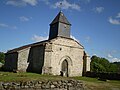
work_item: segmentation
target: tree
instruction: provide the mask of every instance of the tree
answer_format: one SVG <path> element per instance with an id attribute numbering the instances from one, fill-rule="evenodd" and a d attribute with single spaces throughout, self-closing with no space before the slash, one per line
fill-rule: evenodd
<path id="1" fill-rule="evenodd" d="M 90 62 L 91 66 L 90 64 L 91 70 L 91 71 L 96 72 L 119 72 L 120 74 L 120 62 L 117 62 L 111 63 L 105 58 L 101 58 L 96 56 L 92 56 L 91 59 L 91 64 Z"/>
<path id="2" fill-rule="evenodd" d="M 5 54 L 2 52 L 0 52 L 0 62 L 4 64 L 5 60 L 4 62 L 5 58 Z"/>
<path id="3" fill-rule="evenodd" d="M 110 63 L 109 72 L 118 72 L 118 66 L 116 64 L 112 63 Z"/>
<path id="4" fill-rule="evenodd" d="M 105 72 L 106 71 L 105 67 L 98 63 L 94 62 L 92 63 L 91 64 L 91 70 L 94 72 Z"/>
<path id="5" fill-rule="evenodd" d="M 116 72 L 120 73 L 120 62 L 113 62 L 113 64 L 117 65 L 117 69 L 118 71 Z"/>
<path id="6" fill-rule="evenodd" d="M 104 71 L 109 72 L 110 63 L 107 59 L 103 58 L 100 58 L 100 62 L 99 62 L 106 70 Z"/>
<path id="7" fill-rule="evenodd" d="M 96 72 L 106 72 L 106 67 L 104 67 L 108 65 L 105 65 L 109 62 L 104 59 L 96 56 L 92 56 L 91 61 L 91 66 L 90 64 L 91 68 L 91 71 Z"/>

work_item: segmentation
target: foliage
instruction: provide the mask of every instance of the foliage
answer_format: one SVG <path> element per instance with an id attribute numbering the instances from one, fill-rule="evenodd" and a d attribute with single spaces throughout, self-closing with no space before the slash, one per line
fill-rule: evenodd
<path id="1" fill-rule="evenodd" d="M 96 72 L 116 72 L 120 71 L 118 70 L 118 66 L 114 63 L 110 63 L 107 59 L 98 57 L 96 56 L 92 56 L 91 61 L 91 71 Z"/>
<path id="2" fill-rule="evenodd" d="M 92 56 L 91 61 L 91 71 L 96 72 L 107 72 L 109 68 L 109 61 L 107 59 L 98 57 L 96 56 Z"/>
<path id="3" fill-rule="evenodd" d="M 100 58 L 100 64 L 104 67 L 106 72 L 109 72 L 109 68 L 110 64 L 108 60 L 104 58 Z"/>
<path id="4" fill-rule="evenodd" d="M 110 63 L 109 72 L 118 72 L 118 68 L 116 64 L 112 63 Z"/>
<path id="5" fill-rule="evenodd" d="M 114 62 L 113 64 L 117 65 L 118 71 L 120 74 L 120 62 Z"/>
<path id="6" fill-rule="evenodd" d="M 107 70 L 104 68 L 105 67 L 100 64 L 95 62 L 94 61 L 91 65 L 92 71 L 97 72 L 101 71 L 99 72 L 105 72 Z"/>
<path id="7" fill-rule="evenodd" d="M 5 61 L 5 54 L 2 52 L 0 52 L 0 62 L 4 64 L 5 63 L 4 59 Z"/>

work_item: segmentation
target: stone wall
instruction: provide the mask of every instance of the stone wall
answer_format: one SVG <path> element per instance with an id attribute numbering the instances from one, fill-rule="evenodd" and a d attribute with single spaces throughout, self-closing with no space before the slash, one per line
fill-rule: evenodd
<path id="1" fill-rule="evenodd" d="M 51 43 L 47 43 L 45 47 L 44 60 L 44 64 L 42 70 L 42 74 L 51 74 L 51 68 L 52 70 L 51 66 L 52 68 L 51 63 L 52 57 L 51 59 L 52 55 L 52 44 Z"/>
<path id="2" fill-rule="evenodd" d="M 45 64 L 44 63 L 45 68 L 49 68 L 50 66 L 51 72 L 51 74 L 56 75 L 60 75 L 61 67 L 62 60 L 63 62 L 66 59 L 68 62 L 68 70 L 69 68 L 68 72 L 69 76 L 82 76 L 83 64 L 83 60 L 84 50 L 82 46 L 75 41 L 71 39 L 64 38 L 58 37 L 58 38 L 53 40 L 52 42 L 51 40 L 51 51 L 47 52 L 49 51 L 45 52 L 46 57 L 45 55 L 45 62 L 50 62 Z M 48 57 L 49 55 L 50 57 L 50 58 Z M 48 66 L 49 64 L 49 67 L 46 67 Z"/>
<path id="3" fill-rule="evenodd" d="M 83 62 L 83 75 L 85 75 L 87 71 L 90 71 L 90 56 L 86 53 L 84 51 Z"/>
<path id="4" fill-rule="evenodd" d="M 58 37 L 56 38 L 51 40 L 39 45 L 39 44 L 34 46 L 34 45 L 30 47 L 25 48 L 17 51 L 18 52 L 12 53 L 7 53 L 6 55 L 6 59 L 5 66 L 6 70 L 13 71 L 15 68 L 15 70 L 24 71 L 46 74 L 60 75 L 62 64 L 62 63 L 65 59 L 68 64 L 68 68 L 67 73 L 68 76 L 82 76 L 83 71 L 83 61 L 84 51 L 84 47 L 76 41 L 72 39 L 68 38 Z M 89 71 L 90 69 L 90 57 L 89 59 L 88 55 L 84 66 L 86 67 L 86 71 Z"/>
<path id="5" fill-rule="evenodd" d="M 28 81 L 14 82 L 0 82 L 0 90 L 84 90 L 84 86 L 82 82 L 81 81 L 73 80 L 64 80 L 54 81 L 50 81 L 46 80 L 48 81 Z"/>
<path id="6" fill-rule="evenodd" d="M 23 49 L 19 51 L 18 52 L 18 71 L 22 71 L 26 72 L 26 68 L 27 69 L 29 63 L 28 60 L 29 55 L 30 47 Z"/>
<path id="7" fill-rule="evenodd" d="M 79 45 L 76 41 L 64 38 L 60 38 L 58 39 L 54 42 L 53 43 L 53 51 L 52 60 L 51 62 L 54 67 L 53 68 L 52 74 L 53 73 L 57 75 L 60 74 L 61 69 L 61 65 L 64 60 L 66 59 L 68 63 L 68 76 L 82 76 L 83 64 L 83 47 Z"/>
<path id="8" fill-rule="evenodd" d="M 42 69 L 44 62 L 44 52 L 45 48 L 44 45 L 41 45 L 32 47 L 31 48 L 29 52 L 29 55 L 28 60 L 29 64 L 27 70 L 27 71 L 31 72 L 40 73 L 41 74 L 42 73 Z"/>
<path id="9" fill-rule="evenodd" d="M 86 66 L 86 68 L 87 66 L 86 71 L 90 71 L 90 64 L 91 60 L 89 55 L 87 55 L 87 59 Z"/>
<path id="10" fill-rule="evenodd" d="M 12 71 L 17 69 L 18 55 L 18 53 L 16 52 L 12 53 L 9 53 L 5 55 L 5 62 L 4 69 L 7 71 Z"/>

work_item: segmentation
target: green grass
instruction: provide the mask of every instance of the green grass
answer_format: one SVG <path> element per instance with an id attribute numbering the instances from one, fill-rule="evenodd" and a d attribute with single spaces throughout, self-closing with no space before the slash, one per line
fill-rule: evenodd
<path id="1" fill-rule="evenodd" d="M 114 80 L 109 80 L 105 82 L 106 81 L 100 81 L 96 78 L 82 77 L 69 77 L 71 78 L 58 76 L 48 75 L 42 75 L 34 73 L 22 73 L 18 72 L 20 73 L 5 72 L 0 72 L 0 81 L 9 82 L 16 82 L 23 81 L 38 80 L 42 80 L 40 81 L 49 80 L 55 80 L 53 81 L 60 80 L 67 80 L 72 79 L 81 80 L 84 84 L 86 89 L 84 90 L 120 90 L 120 81 Z"/>
<path id="2" fill-rule="evenodd" d="M 64 80 L 69 78 L 66 77 L 57 76 L 49 75 L 42 75 L 34 73 L 22 73 L 24 72 L 20 73 L 22 72 L 18 73 L 6 72 L 0 72 L 0 81 L 8 82 L 13 81 L 17 82 L 18 81 L 24 81 L 37 80 L 42 80 L 40 81 L 47 80 Z"/>
<path id="3" fill-rule="evenodd" d="M 74 77 L 74 79 L 83 81 L 85 85 L 87 90 L 120 90 L 120 81 L 114 80 L 101 81 L 96 78 L 84 77 Z"/>
<path id="4" fill-rule="evenodd" d="M 99 81 L 95 78 L 86 77 L 82 77 L 78 76 L 80 77 L 72 77 L 77 80 L 81 80 L 91 82 L 97 82 Z"/>

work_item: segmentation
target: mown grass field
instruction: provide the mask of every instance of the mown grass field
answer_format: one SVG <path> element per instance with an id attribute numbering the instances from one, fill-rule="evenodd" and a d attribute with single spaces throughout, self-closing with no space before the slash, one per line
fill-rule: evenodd
<path id="1" fill-rule="evenodd" d="M 83 77 L 64 77 L 58 76 L 46 75 L 42 75 L 34 73 L 20 73 L 4 72 L 0 72 L 0 81 L 5 82 L 16 82 L 23 81 L 38 80 L 42 80 L 40 81 L 47 80 L 62 80 L 73 79 L 80 80 L 84 83 L 86 90 L 120 90 L 120 81 L 114 80 L 109 80 L 105 82 L 106 81 L 101 81 L 95 78 Z"/>
<path id="2" fill-rule="evenodd" d="M 20 81 L 24 81 L 37 80 L 63 80 L 67 79 L 66 80 L 70 78 L 58 76 L 48 75 L 44 75 L 33 73 L 29 73 L 21 72 L 17 73 L 7 72 L 0 72 L 0 81 L 8 82 L 12 81 L 16 82 Z"/>
<path id="3" fill-rule="evenodd" d="M 120 81 L 114 80 L 101 81 L 96 78 L 82 77 L 74 77 L 74 79 L 80 80 L 84 82 L 85 85 L 87 90 L 120 90 Z"/>

